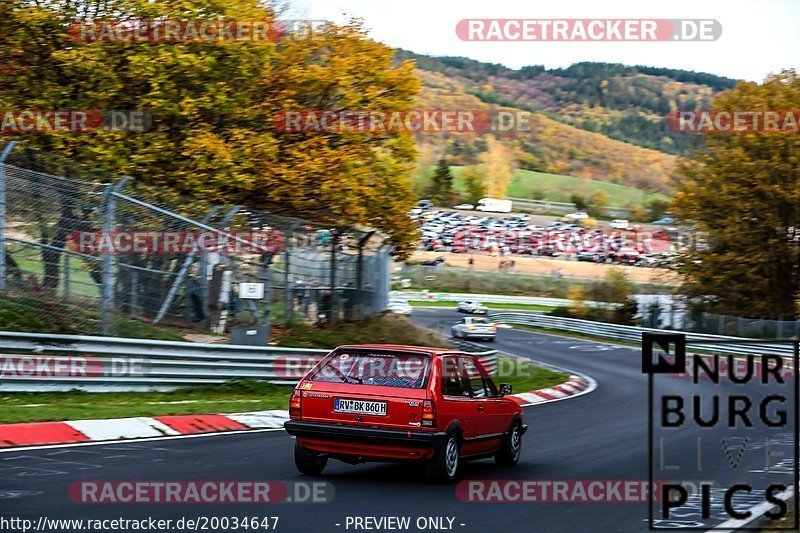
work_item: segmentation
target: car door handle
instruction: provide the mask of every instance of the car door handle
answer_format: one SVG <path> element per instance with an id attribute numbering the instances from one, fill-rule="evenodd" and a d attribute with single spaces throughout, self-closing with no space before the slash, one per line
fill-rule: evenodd
<path id="1" fill-rule="evenodd" d="M 482 405 L 478 405 L 477 408 L 478 411 L 484 411 L 484 406 Z"/>

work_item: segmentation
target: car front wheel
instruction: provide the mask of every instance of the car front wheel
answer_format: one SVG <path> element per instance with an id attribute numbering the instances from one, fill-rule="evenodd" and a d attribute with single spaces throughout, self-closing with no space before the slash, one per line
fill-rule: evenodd
<path id="1" fill-rule="evenodd" d="M 520 423 L 516 422 L 504 439 L 500 449 L 495 456 L 495 461 L 498 465 L 505 466 L 515 466 L 518 462 L 520 457 L 523 431 Z"/>
<path id="2" fill-rule="evenodd" d="M 305 475 L 320 475 L 326 466 L 328 460 L 327 456 L 324 456 L 316 454 L 299 445 L 299 443 L 295 440 L 294 456 L 295 464 L 299 472 Z"/>
<path id="3" fill-rule="evenodd" d="M 438 483 L 448 483 L 454 481 L 458 473 L 460 458 L 460 444 L 456 435 L 450 434 L 442 447 L 437 452 L 433 459 L 428 462 L 426 466 L 426 473 L 429 480 Z"/>

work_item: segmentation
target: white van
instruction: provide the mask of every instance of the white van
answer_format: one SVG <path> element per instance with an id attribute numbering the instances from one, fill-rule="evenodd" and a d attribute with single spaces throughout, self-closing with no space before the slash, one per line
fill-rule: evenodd
<path id="1" fill-rule="evenodd" d="M 491 212 L 510 213 L 512 210 L 512 200 L 505 200 L 489 198 L 484 198 L 479 200 L 476 209 L 477 211 Z"/>
<path id="2" fill-rule="evenodd" d="M 624 230 L 629 228 L 629 224 L 628 220 L 622 219 L 616 219 L 611 221 L 610 226 L 613 230 L 614 229 Z"/>

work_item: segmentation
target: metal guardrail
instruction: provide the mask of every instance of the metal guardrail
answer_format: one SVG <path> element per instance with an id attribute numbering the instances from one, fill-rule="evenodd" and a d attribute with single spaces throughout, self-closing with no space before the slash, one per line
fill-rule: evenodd
<path id="1" fill-rule="evenodd" d="M 331 350 L 212 344 L 134 339 L 125 338 L 8 332 L 0 332 L 0 391 L 62 391 L 76 389 L 93 392 L 165 390 L 188 386 L 215 385 L 238 379 L 252 379 L 268 381 L 275 384 L 292 385 L 314 364 Z M 497 369 L 497 356 L 495 351 L 477 353 L 492 372 Z"/>
<path id="2" fill-rule="evenodd" d="M 579 210 L 574 203 L 568 202 L 562 202 L 508 197 L 507 199 L 512 201 L 514 206 L 545 211 L 552 211 L 571 212 Z M 606 214 L 613 216 L 626 216 L 630 215 L 630 209 L 619 206 L 609 206 L 605 208 Z"/>
<path id="3" fill-rule="evenodd" d="M 567 306 L 576 303 L 572 300 L 558 298 L 504 295 L 461 293 L 429 292 L 411 291 L 391 291 L 390 298 L 404 299 L 414 301 L 449 301 L 476 300 L 482 303 L 503 304 L 513 304 L 536 305 L 551 307 Z M 603 302 L 589 301 L 584 301 L 588 306 L 601 308 L 605 307 L 612 308 L 616 305 Z"/>
<path id="4" fill-rule="evenodd" d="M 685 334 L 688 341 L 698 341 L 711 342 L 703 345 L 703 349 L 720 353 L 741 354 L 756 353 L 792 356 L 792 346 L 779 346 L 767 344 L 759 344 L 757 339 L 723 336 L 673 330 L 667 330 L 603 323 L 585 320 L 559 317 L 538 314 L 502 312 L 489 314 L 492 320 L 509 324 L 525 325 L 545 329 L 582 334 L 591 336 L 637 344 L 641 343 L 642 333 L 646 332 L 657 333 L 672 333 Z M 716 345 L 712 343 L 716 341 L 725 341 L 725 345 Z M 743 344 L 731 344 L 731 341 L 741 341 Z"/>

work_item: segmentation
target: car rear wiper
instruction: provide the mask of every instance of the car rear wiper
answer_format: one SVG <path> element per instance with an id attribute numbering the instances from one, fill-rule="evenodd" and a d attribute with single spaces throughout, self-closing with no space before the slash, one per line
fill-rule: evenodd
<path id="1" fill-rule="evenodd" d="M 334 371 L 344 382 L 348 383 L 352 383 L 354 382 L 359 384 L 363 384 L 363 379 L 354 376 L 350 376 L 346 374 L 336 367 L 331 365 L 329 365 Z"/>

